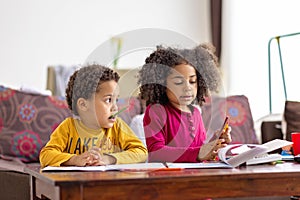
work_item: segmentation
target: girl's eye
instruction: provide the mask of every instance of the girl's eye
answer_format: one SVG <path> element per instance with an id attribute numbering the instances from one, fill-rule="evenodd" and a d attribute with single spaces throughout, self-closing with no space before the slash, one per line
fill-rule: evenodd
<path id="1" fill-rule="evenodd" d="M 179 85 L 183 84 L 183 80 L 178 79 L 175 81 L 174 82 L 175 85 Z"/>
<path id="2" fill-rule="evenodd" d="M 190 81 L 190 84 L 196 84 L 198 82 L 194 81 Z"/>
<path id="3" fill-rule="evenodd" d="M 177 85 L 181 85 L 183 83 L 181 82 L 176 82 L 173 84 Z"/>

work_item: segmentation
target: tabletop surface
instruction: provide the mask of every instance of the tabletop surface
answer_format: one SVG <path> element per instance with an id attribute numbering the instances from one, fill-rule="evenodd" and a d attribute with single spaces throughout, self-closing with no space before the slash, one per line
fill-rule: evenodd
<path id="1" fill-rule="evenodd" d="M 220 176 L 227 177 L 241 177 L 254 178 L 264 176 L 272 178 L 289 177 L 287 176 L 293 177 L 300 175 L 300 164 L 293 162 L 284 162 L 286 163 L 273 165 L 267 164 L 262 165 L 244 166 L 238 168 L 228 169 L 185 169 L 173 171 L 159 170 L 137 171 L 117 171 L 95 172 L 41 172 L 40 167 L 29 167 L 24 170 L 33 176 L 38 178 L 51 184 L 56 185 L 71 183 L 94 182 L 109 182 L 119 180 L 117 181 L 140 180 L 171 179 L 191 178 L 195 177 L 200 178 L 219 178 Z"/>

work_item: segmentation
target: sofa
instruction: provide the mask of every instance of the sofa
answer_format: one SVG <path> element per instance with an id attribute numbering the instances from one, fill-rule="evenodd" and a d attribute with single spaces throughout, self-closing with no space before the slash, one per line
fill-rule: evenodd
<path id="1" fill-rule="evenodd" d="M 38 165 L 38 159 L 39 151 L 49 138 L 50 134 L 57 125 L 62 121 L 64 117 L 71 116 L 64 101 L 57 97 L 47 96 L 29 93 L 2 86 L 0 86 L 0 187 L 1 199 L 29 199 L 29 176 L 24 173 L 24 168 L 28 165 Z"/>
<path id="2" fill-rule="evenodd" d="M 62 121 L 67 117 L 72 115 L 68 108 L 64 97 L 38 94 L 14 89 L 0 85 L 0 188 L 1 200 L 10 200 L 14 199 L 19 200 L 25 200 L 30 199 L 29 179 L 29 175 L 24 172 L 24 168 L 29 165 L 39 165 L 39 152 L 49 139 L 51 133 L 58 125 Z M 134 116 L 139 114 L 143 111 L 141 101 L 136 97 L 132 96 L 127 98 L 120 98 L 118 102 L 119 109 L 128 105 L 128 109 L 119 115 L 123 120 L 129 124 Z"/>

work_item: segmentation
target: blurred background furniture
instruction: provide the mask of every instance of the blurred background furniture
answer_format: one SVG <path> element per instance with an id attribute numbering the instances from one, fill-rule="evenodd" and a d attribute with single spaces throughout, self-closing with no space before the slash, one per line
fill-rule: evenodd
<path id="1" fill-rule="evenodd" d="M 69 78 L 73 73 L 75 70 L 79 68 L 80 67 L 75 65 L 73 66 L 65 66 L 59 65 L 57 66 L 49 66 L 47 69 L 47 82 L 46 89 L 52 91 L 52 95 L 55 96 L 65 96 L 65 89 L 67 85 Z M 122 98 L 130 96 L 137 96 L 138 92 L 137 78 L 138 68 L 133 68 L 135 69 L 117 69 L 116 71 L 119 73 L 120 77 L 119 83 L 120 87 L 120 98 Z"/>
<path id="2" fill-rule="evenodd" d="M 298 113 L 300 112 L 300 102 L 292 101 L 289 99 L 287 91 L 287 82 L 292 82 L 291 77 L 287 77 L 290 79 L 286 79 L 286 74 L 284 69 L 283 52 L 287 55 L 294 51 L 291 46 L 285 46 L 286 48 L 282 52 L 281 39 L 284 38 L 289 38 L 291 37 L 295 39 L 294 36 L 300 35 L 300 32 L 276 36 L 269 39 L 268 45 L 268 66 L 269 100 L 269 114 L 261 119 L 262 123 L 261 128 L 261 133 L 263 142 L 266 142 L 276 138 L 281 139 L 286 139 L 291 141 L 290 133 L 296 131 L 300 131 L 300 124 L 296 121 L 300 121 L 300 117 Z M 274 99 L 276 100 L 281 98 L 278 95 L 276 96 L 273 95 L 273 78 L 278 82 L 276 78 L 272 77 L 275 76 L 273 72 L 280 72 L 281 77 L 276 77 L 281 79 L 282 83 L 283 95 L 284 99 L 280 103 L 284 109 L 279 113 L 274 113 L 273 108 Z M 278 52 L 280 70 L 272 68 L 272 63 L 277 64 L 278 60 L 274 62 L 274 57 L 272 57 L 272 52 L 271 47 L 272 41 L 276 41 L 277 48 L 275 48 Z M 293 63 L 293 68 L 295 68 L 295 63 Z M 292 85 L 290 85 L 290 89 L 293 89 Z M 279 88 L 274 88 L 278 91 Z M 291 43 L 294 40 L 290 40 Z M 299 106 L 296 105 L 299 104 Z"/>
<path id="3" fill-rule="evenodd" d="M 217 130 L 221 127 L 224 121 L 226 115 L 229 116 L 229 123 L 232 129 L 231 132 L 232 139 L 232 143 L 251 144 L 258 144 L 259 142 L 258 138 L 255 132 L 253 119 L 250 106 L 248 99 L 245 95 L 234 95 L 230 96 L 224 97 L 217 96 L 213 96 L 207 100 L 201 108 L 202 110 L 202 115 L 204 124 L 207 131 L 208 138 Z"/>

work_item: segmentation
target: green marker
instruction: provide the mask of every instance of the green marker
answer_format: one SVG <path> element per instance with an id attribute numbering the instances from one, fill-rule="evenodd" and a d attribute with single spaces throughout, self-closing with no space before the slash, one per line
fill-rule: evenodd
<path id="1" fill-rule="evenodd" d="M 118 111 L 118 112 L 110 116 L 109 119 L 115 118 L 117 115 L 124 111 L 129 107 L 127 106 L 124 107 Z"/>

